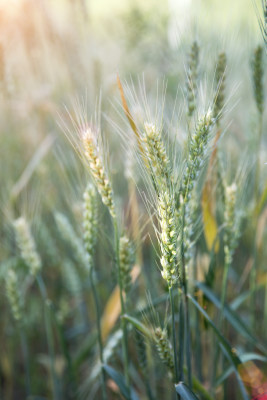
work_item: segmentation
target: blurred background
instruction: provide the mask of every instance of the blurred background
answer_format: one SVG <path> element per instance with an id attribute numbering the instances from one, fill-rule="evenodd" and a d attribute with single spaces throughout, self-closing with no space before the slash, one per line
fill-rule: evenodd
<path id="1" fill-rule="evenodd" d="M 207 98 L 212 95 L 214 75 L 214 67 L 218 53 L 227 49 L 228 57 L 228 69 L 231 75 L 228 86 L 231 99 L 230 110 L 236 102 L 244 101 L 253 88 L 243 83 L 250 81 L 250 52 L 261 39 L 256 13 L 255 5 L 252 0 L 221 1 L 217 0 L 143 1 L 112 0 L 108 1 L 64 0 L 0 0 L 0 47 L 1 123 L 0 136 L 2 196 L 6 195 L 18 181 L 27 163 L 42 141 L 49 134 L 55 137 L 60 131 L 58 114 L 76 98 L 87 97 L 88 114 L 94 114 L 96 101 L 101 91 L 102 95 L 101 109 L 105 114 L 120 99 L 115 77 L 118 72 L 121 79 L 134 84 L 144 76 L 147 91 L 156 86 L 156 82 L 168 81 L 167 92 L 171 102 L 175 98 L 179 89 L 179 105 L 183 105 L 183 91 L 186 74 L 186 63 L 191 44 L 194 39 L 199 40 L 202 80 L 211 82 Z"/>

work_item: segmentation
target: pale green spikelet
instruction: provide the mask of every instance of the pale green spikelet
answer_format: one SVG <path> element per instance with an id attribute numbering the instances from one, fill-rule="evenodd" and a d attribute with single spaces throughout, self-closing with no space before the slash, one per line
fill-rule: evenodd
<path id="1" fill-rule="evenodd" d="M 216 120 L 217 125 L 222 116 L 222 110 L 224 106 L 225 100 L 225 82 L 226 74 L 225 76 L 226 66 L 226 61 L 227 63 L 226 54 L 223 52 L 219 54 L 215 73 L 215 81 L 217 89 L 216 94 L 214 101 L 214 104 L 213 115 Z"/>
<path id="2" fill-rule="evenodd" d="M 199 203 L 197 200 L 197 194 L 195 189 L 192 193 L 192 194 L 191 198 L 186 209 L 184 229 L 183 238 L 184 244 L 184 251 L 185 263 L 187 264 L 192 258 L 192 250 L 195 243 L 195 228 L 197 224 L 199 216 Z"/>
<path id="3" fill-rule="evenodd" d="M 6 279 L 6 290 L 8 301 L 9 301 L 13 316 L 15 320 L 19 322 L 22 318 L 22 308 L 21 299 L 19 294 L 19 290 L 18 279 L 16 273 L 12 269 L 8 271 Z"/>
<path id="4" fill-rule="evenodd" d="M 225 225 L 224 232 L 224 245 L 225 259 L 227 264 L 230 265 L 232 261 L 234 251 L 236 247 L 238 238 L 240 234 L 240 217 L 237 213 L 236 207 L 237 201 L 237 186 L 235 182 L 231 185 L 225 187 L 225 202 L 224 221 Z"/>
<path id="5" fill-rule="evenodd" d="M 180 193 L 183 199 L 179 199 L 186 204 L 189 200 L 191 196 L 191 193 L 194 187 L 204 161 L 207 150 L 207 147 L 213 122 L 211 111 L 208 111 L 203 117 L 199 119 L 195 132 L 190 139 L 188 159 L 186 164 L 186 168 L 184 174 L 181 187 L 181 191 Z"/>
<path id="6" fill-rule="evenodd" d="M 96 144 L 94 139 L 94 135 L 91 129 L 87 128 L 83 133 L 82 138 L 85 155 L 87 160 L 89 164 L 90 170 L 95 182 L 96 186 L 104 204 L 108 207 L 110 213 L 113 218 L 116 216 L 113 195 L 112 187 L 106 170 L 103 163 Z"/>
<path id="7" fill-rule="evenodd" d="M 62 267 L 63 276 L 66 287 L 69 292 L 76 298 L 78 304 L 82 301 L 82 283 L 77 270 L 73 264 L 73 263 L 68 260 L 66 261 L 65 261 Z"/>
<path id="8" fill-rule="evenodd" d="M 187 105 L 188 109 L 187 114 L 190 118 L 192 116 L 196 108 L 196 99 L 197 79 L 198 75 L 199 53 L 199 47 L 197 41 L 194 41 L 192 45 L 191 50 L 189 56 L 188 65 L 187 80 L 186 85 Z"/>
<path id="9" fill-rule="evenodd" d="M 57 250 L 55 241 L 47 225 L 45 224 L 40 220 L 38 226 L 39 224 L 38 237 L 37 244 L 41 247 L 45 242 L 45 248 L 43 249 L 45 256 L 47 256 L 48 257 L 50 262 L 53 262 L 54 266 L 58 261 L 58 252 Z"/>
<path id="10" fill-rule="evenodd" d="M 37 252 L 35 242 L 30 231 L 30 227 L 24 217 L 20 217 L 13 223 L 15 231 L 16 241 L 21 253 L 21 256 L 25 263 L 28 267 L 32 275 L 35 276 L 38 274 L 41 268 L 41 260 L 39 255 Z"/>
<path id="11" fill-rule="evenodd" d="M 257 107 L 258 110 L 260 114 L 262 114 L 264 109 L 264 91 L 263 78 L 264 74 L 263 59 L 263 50 L 262 46 L 258 46 L 255 51 L 252 63 L 253 76 L 253 80 L 254 96 Z"/>
<path id="12" fill-rule="evenodd" d="M 84 247 L 81 241 L 77 236 L 70 222 L 66 216 L 60 213 L 55 213 L 55 219 L 60 233 L 61 233 L 62 237 L 71 247 L 74 252 L 74 256 L 81 266 L 88 272 L 91 266 L 90 258 L 84 249 Z"/>
<path id="13" fill-rule="evenodd" d="M 154 331 L 154 337 L 157 350 L 159 356 L 164 365 L 166 365 L 169 369 L 173 376 L 174 370 L 174 365 L 172 351 L 170 343 L 168 339 L 166 330 L 162 330 L 159 326 Z"/>
<path id="14" fill-rule="evenodd" d="M 144 123 L 144 133 L 142 139 L 145 144 L 145 149 L 148 160 L 152 169 L 153 177 L 160 189 L 164 184 L 164 187 L 169 184 L 170 178 L 170 162 L 161 136 L 161 132 L 154 124 L 148 123 Z"/>
<path id="15" fill-rule="evenodd" d="M 84 201 L 83 204 L 83 222 L 84 242 L 85 248 L 87 252 L 90 256 L 93 256 L 97 239 L 97 234 L 98 212 L 96 191 L 93 185 L 89 184 L 86 189 L 83 196 Z"/>
<path id="16" fill-rule="evenodd" d="M 122 282 L 122 286 L 125 293 L 127 295 L 130 291 L 132 283 L 131 272 L 133 266 L 134 260 L 134 255 L 133 246 L 131 242 L 128 237 L 124 235 L 120 239 L 119 249 L 120 271 L 120 277 Z"/>
<path id="17" fill-rule="evenodd" d="M 177 282 L 178 278 L 177 265 L 177 233 L 176 229 L 175 208 L 174 196 L 170 195 L 167 191 L 160 194 L 158 201 L 158 211 L 159 221 L 161 229 L 160 236 L 161 258 L 162 271 L 161 272 L 163 278 L 167 283 L 169 288 L 173 286 Z"/>

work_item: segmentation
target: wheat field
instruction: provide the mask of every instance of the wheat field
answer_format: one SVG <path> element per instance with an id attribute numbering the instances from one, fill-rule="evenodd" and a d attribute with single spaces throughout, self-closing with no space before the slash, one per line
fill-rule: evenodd
<path id="1" fill-rule="evenodd" d="M 267 4 L 265 0 L 227 1 L 196 0 L 159 2 L 155 0 L 142 1 L 30 0 L 0 0 L 0 153 L 1 157 L 0 228 L 1 341 L 0 362 L 0 398 L 4 400 L 140 399 L 217 400 L 263 400 L 267 398 L 267 208 L 266 90 Z"/>

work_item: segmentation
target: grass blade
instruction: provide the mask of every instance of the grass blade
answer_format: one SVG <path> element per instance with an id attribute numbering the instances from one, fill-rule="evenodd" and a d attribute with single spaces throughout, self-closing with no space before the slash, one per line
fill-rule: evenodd
<path id="1" fill-rule="evenodd" d="M 209 316 L 206 312 L 191 295 L 187 294 L 188 298 L 195 306 L 201 313 L 204 317 L 213 330 L 219 342 L 228 358 L 232 364 L 234 368 L 235 373 L 237 377 L 241 392 L 244 400 L 249 400 L 248 396 L 245 389 L 244 385 L 238 371 L 238 366 L 242 363 L 240 359 L 235 353 L 228 342 L 222 335 Z"/>
<path id="2" fill-rule="evenodd" d="M 176 385 L 175 386 L 176 392 L 183 398 L 181 399 L 188 400 L 198 400 L 198 398 L 189 388 L 184 382 L 181 382 Z"/>
<path id="3" fill-rule="evenodd" d="M 118 372 L 107 364 L 104 364 L 103 367 L 105 371 L 114 382 L 116 383 L 119 388 L 121 393 L 126 400 L 139 400 L 139 399 L 136 393 L 132 388 L 129 392 L 129 390 L 127 386 L 124 378 L 123 375 Z"/>
<path id="4" fill-rule="evenodd" d="M 266 350 L 262 344 L 260 344 L 257 338 L 253 336 L 247 327 L 244 323 L 238 316 L 229 306 L 225 304 L 223 308 L 222 312 L 225 317 L 238 333 L 245 337 L 249 342 L 255 346 L 260 350 L 266 354 Z M 196 285 L 215 306 L 216 307 L 221 310 L 222 309 L 222 305 L 220 301 L 212 291 L 212 290 L 202 283 L 198 282 L 197 281 Z"/>

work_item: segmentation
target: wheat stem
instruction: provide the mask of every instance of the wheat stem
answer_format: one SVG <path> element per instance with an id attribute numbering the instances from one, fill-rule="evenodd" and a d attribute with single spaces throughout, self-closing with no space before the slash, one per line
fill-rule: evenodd
<path id="1" fill-rule="evenodd" d="M 173 297 L 173 287 L 169 287 L 169 294 L 171 306 L 172 322 L 172 329 L 173 347 L 173 351 L 174 365 L 175 379 L 175 383 L 178 383 L 178 372 L 177 353 L 176 335 L 175 322 L 175 311 Z"/>
<path id="2" fill-rule="evenodd" d="M 53 399 L 55 400 L 59 400 L 59 395 L 57 379 L 55 369 L 55 357 L 54 342 L 53 338 L 51 318 L 50 311 L 50 304 L 49 306 L 50 301 L 47 295 L 47 291 L 42 277 L 39 273 L 36 277 L 36 280 L 43 300 L 44 308 L 45 329 L 46 333 L 48 347 L 50 360 L 50 370 L 52 383 Z"/>
<path id="3" fill-rule="evenodd" d="M 116 218 L 113 218 L 114 234 L 116 256 L 117 278 L 119 287 L 120 297 L 121 311 L 121 315 L 125 315 L 126 311 L 125 303 L 123 295 L 123 285 L 121 277 L 120 260 L 120 239 L 117 222 Z M 129 387 L 130 383 L 129 370 L 128 345 L 127 322 L 121 317 L 121 328 L 123 332 L 122 342 L 123 352 L 123 356 L 124 372 L 126 384 L 130 395 L 130 391 Z"/>
<path id="4" fill-rule="evenodd" d="M 19 327 L 19 332 L 23 357 L 24 366 L 25 370 L 25 382 L 27 397 L 31 395 L 31 381 L 30 374 L 29 361 L 29 357 L 28 348 L 26 340 L 24 327 L 23 327 L 21 323 Z"/>
<path id="5" fill-rule="evenodd" d="M 107 391 L 105 381 L 106 380 L 105 376 L 105 372 L 103 367 L 104 363 L 103 350 L 103 344 L 101 330 L 101 315 L 100 311 L 98 294 L 96 288 L 94 275 L 93 270 L 91 267 L 90 272 L 90 279 L 92 291 L 94 302 L 96 314 L 97 331 L 97 335 L 99 348 L 99 352 L 101 364 L 101 377 L 102 395 L 104 400 L 107 400 Z"/>

